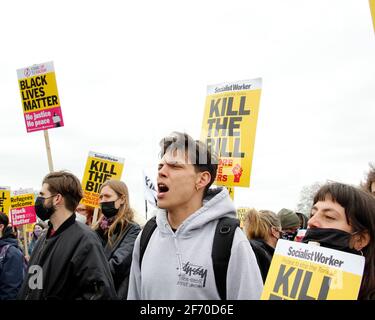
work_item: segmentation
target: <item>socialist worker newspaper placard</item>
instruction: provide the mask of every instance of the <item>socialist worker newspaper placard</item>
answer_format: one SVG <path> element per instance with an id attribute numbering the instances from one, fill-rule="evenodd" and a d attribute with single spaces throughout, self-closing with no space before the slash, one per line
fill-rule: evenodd
<path id="1" fill-rule="evenodd" d="M 206 142 L 213 152 L 219 157 L 218 170 L 215 182 L 216 185 L 238 187 L 249 187 L 250 183 L 250 175 L 254 149 L 256 128 L 258 116 L 262 82 L 261 78 L 258 79 L 239 81 L 208 86 L 201 135 L 201 140 Z"/>
<path id="2" fill-rule="evenodd" d="M 124 163 L 124 158 L 92 152 L 90 150 L 86 165 L 85 170 L 82 182 L 82 189 L 83 187 L 84 196 L 80 203 L 85 205 L 97 208 L 99 207 L 99 189 L 102 184 L 107 180 L 111 179 L 116 180 L 120 180 L 122 174 Z"/>
<path id="3" fill-rule="evenodd" d="M 0 186 L 0 212 L 2 212 L 9 216 L 10 202 L 10 187 L 6 187 Z"/>
<path id="4" fill-rule="evenodd" d="M 58 93 L 56 82 L 53 62 L 47 62 L 41 64 L 35 65 L 17 70 L 18 79 L 24 116 L 27 132 L 31 132 L 50 129 L 64 126 L 63 118 Z"/>
<path id="5" fill-rule="evenodd" d="M 20 192 L 15 191 L 11 199 L 11 207 L 10 211 L 11 215 L 11 222 L 13 226 L 19 226 L 27 224 L 31 224 L 36 222 L 35 203 L 34 193 L 32 189 L 25 189 Z"/>
<path id="6" fill-rule="evenodd" d="M 362 256 L 322 247 L 315 245 L 310 245 L 303 243 L 284 240 L 278 240 L 276 248 L 267 277 L 261 299 L 268 300 L 356 300 L 360 289 L 365 262 L 365 258 Z"/>

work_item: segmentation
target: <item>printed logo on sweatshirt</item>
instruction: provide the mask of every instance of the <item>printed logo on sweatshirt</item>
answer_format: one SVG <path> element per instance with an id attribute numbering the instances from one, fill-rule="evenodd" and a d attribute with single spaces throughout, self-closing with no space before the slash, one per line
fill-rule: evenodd
<path id="1" fill-rule="evenodd" d="M 204 288 L 206 284 L 207 273 L 207 269 L 206 269 L 201 266 L 195 265 L 188 261 L 189 262 L 183 263 L 182 264 L 182 268 L 177 285 L 188 287 Z"/>

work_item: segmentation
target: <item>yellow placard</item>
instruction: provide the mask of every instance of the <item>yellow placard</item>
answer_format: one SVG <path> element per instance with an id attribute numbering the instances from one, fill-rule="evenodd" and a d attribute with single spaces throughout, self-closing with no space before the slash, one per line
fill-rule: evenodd
<path id="1" fill-rule="evenodd" d="M 27 132 L 31 132 L 50 129 L 64 126 L 64 124 L 57 87 L 53 62 L 51 61 L 36 65 L 35 65 L 17 70 L 19 88 Z"/>
<path id="2" fill-rule="evenodd" d="M 82 182 L 82 187 L 84 192 L 84 196 L 80 203 L 97 208 L 99 207 L 99 189 L 102 184 L 106 181 L 110 179 L 116 180 L 120 180 L 122 174 L 124 163 L 124 159 L 122 158 L 102 154 L 94 152 L 90 152 L 87 160 L 84 174 Z"/>
<path id="3" fill-rule="evenodd" d="M 11 199 L 10 192 L 10 188 L 8 187 L 0 187 L 0 212 L 2 212 L 6 214 L 9 218 L 10 203 L 11 205 L 10 197 Z"/>
<path id="4" fill-rule="evenodd" d="M 225 186 L 232 186 L 249 187 L 250 183 L 250 176 L 255 140 L 256 128 L 258 116 L 261 91 L 261 79 L 255 79 L 230 83 L 226 83 L 212 86 L 208 86 L 208 94 L 206 99 L 201 136 L 201 140 L 206 142 L 211 149 L 219 158 L 218 169 L 215 184 Z"/>
<path id="5" fill-rule="evenodd" d="M 24 113 L 32 112 L 36 110 L 45 110 L 50 109 L 56 107 L 60 105 L 59 101 L 56 81 L 55 76 L 55 72 L 49 72 L 49 73 L 38 75 L 32 77 L 26 78 L 19 80 L 19 85 L 23 107 Z"/>
<path id="6" fill-rule="evenodd" d="M 234 200 L 234 187 L 226 187 L 226 188 L 228 191 L 230 197 L 233 202 Z"/>
<path id="7" fill-rule="evenodd" d="M 365 261 L 364 257 L 314 245 L 308 245 L 303 243 L 284 240 L 279 240 L 274 254 L 261 298 L 263 300 L 357 300 L 362 278 Z"/>
<path id="8" fill-rule="evenodd" d="M 250 210 L 250 208 L 244 207 L 239 207 L 241 208 L 237 208 L 237 218 L 239 219 L 240 223 L 240 228 L 242 228 L 243 230 L 244 225 L 245 215 L 248 210 Z"/>
<path id="9" fill-rule="evenodd" d="M 35 223 L 31 224 L 28 224 L 24 226 L 26 230 L 26 232 L 30 232 L 29 233 L 33 232 L 35 224 Z"/>
<path id="10" fill-rule="evenodd" d="M 375 32 L 375 0 L 369 0 L 370 9 L 372 17 L 374 30 Z"/>

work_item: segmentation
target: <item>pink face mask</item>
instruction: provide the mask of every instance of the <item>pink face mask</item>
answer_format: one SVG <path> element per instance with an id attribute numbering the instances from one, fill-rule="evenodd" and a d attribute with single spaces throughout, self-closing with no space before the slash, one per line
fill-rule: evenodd
<path id="1" fill-rule="evenodd" d="M 38 238 L 42 232 L 42 230 L 40 229 L 35 229 L 34 232 L 35 236 Z"/>

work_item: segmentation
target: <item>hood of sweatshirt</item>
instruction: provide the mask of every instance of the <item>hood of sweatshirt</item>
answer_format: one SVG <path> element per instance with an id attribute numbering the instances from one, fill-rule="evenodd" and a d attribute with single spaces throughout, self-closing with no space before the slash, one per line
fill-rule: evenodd
<path id="1" fill-rule="evenodd" d="M 223 187 L 218 187 L 213 189 L 209 189 L 206 196 L 203 201 L 203 206 L 191 215 L 185 220 L 182 223 L 175 232 L 175 236 L 181 238 L 187 238 L 193 236 L 195 232 L 211 221 L 216 220 L 222 217 L 229 217 L 236 218 L 236 210 L 232 201 L 231 200 L 227 189 Z M 158 209 L 156 215 L 156 221 L 159 229 L 162 234 L 174 234 L 168 222 L 166 209 Z"/>
<path id="2" fill-rule="evenodd" d="M 18 244 L 18 240 L 15 238 L 14 237 L 11 231 L 11 228 L 8 228 L 4 230 L 4 234 L 3 237 L 0 238 L 0 247 L 2 247 L 6 245 L 15 246 L 13 247 L 19 248 Z"/>

